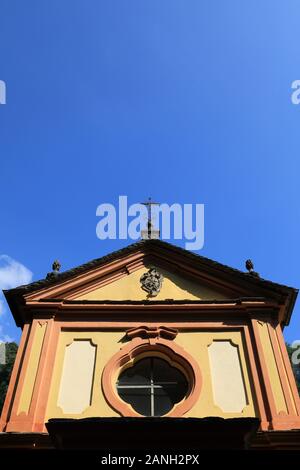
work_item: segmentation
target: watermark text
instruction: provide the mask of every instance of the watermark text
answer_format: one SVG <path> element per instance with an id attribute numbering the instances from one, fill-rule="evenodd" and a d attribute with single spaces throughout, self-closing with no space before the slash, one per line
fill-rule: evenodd
<path id="1" fill-rule="evenodd" d="M 6 83 L 2 80 L 0 80 L 0 104 L 2 105 L 6 104 Z"/>
<path id="2" fill-rule="evenodd" d="M 204 204 L 181 204 L 175 203 L 171 205 L 166 204 L 148 203 L 137 203 L 129 205 L 127 196 L 119 196 L 118 206 L 108 203 L 104 203 L 99 205 L 96 210 L 96 216 L 100 218 L 96 227 L 96 235 L 100 240 L 109 239 L 127 239 L 136 240 L 140 238 L 159 238 L 159 234 L 162 239 L 168 240 L 172 238 L 185 241 L 185 248 L 191 250 L 199 250 L 203 248 L 204 244 Z"/>

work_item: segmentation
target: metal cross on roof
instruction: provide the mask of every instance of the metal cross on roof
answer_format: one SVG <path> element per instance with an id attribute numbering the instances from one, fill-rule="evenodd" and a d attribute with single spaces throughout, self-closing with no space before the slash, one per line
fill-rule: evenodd
<path id="1" fill-rule="evenodd" d="M 147 229 L 141 231 L 141 238 L 144 239 L 158 239 L 160 235 L 160 231 L 155 229 L 152 222 L 153 220 L 152 206 L 156 205 L 156 206 L 160 205 L 160 203 L 152 201 L 150 196 L 147 202 L 142 202 L 141 204 L 145 205 L 147 209 L 148 214 Z"/>

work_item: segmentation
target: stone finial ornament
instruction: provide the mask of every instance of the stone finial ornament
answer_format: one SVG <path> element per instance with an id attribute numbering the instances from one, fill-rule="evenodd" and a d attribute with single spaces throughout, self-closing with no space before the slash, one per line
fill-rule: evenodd
<path id="1" fill-rule="evenodd" d="M 57 260 L 55 260 L 52 265 L 52 268 L 54 272 L 58 272 L 59 271 L 61 267 L 61 263 Z"/>
<path id="2" fill-rule="evenodd" d="M 258 273 L 254 271 L 254 265 L 251 259 L 247 259 L 245 263 L 245 266 L 249 274 L 251 274 L 253 276 L 259 277 L 259 274 Z"/>
<path id="3" fill-rule="evenodd" d="M 61 263 L 57 260 L 55 260 L 52 265 L 52 269 L 53 271 L 48 273 L 46 277 L 46 279 L 50 280 L 55 278 L 59 273 L 61 267 Z"/>
<path id="4" fill-rule="evenodd" d="M 140 279 L 142 289 L 148 293 L 150 297 L 154 297 L 157 296 L 161 289 L 163 280 L 163 276 L 155 269 L 157 268 L 150 268 L 148 272 L 143 274 Z"/>
<path id="5" fill-rule="evenodd" d="M 245 266 L 249 273 L 254 270 L 254 266 L 253 263 L 251 259 L 247 259 L 245 263 Z"/>

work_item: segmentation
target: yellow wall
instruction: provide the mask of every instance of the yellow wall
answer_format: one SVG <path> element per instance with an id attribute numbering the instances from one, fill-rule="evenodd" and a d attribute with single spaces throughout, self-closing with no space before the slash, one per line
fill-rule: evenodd
<path id="1" fill-rule="evenodd" d="M 248 404 L 248 398 L 244 381 L 244 376 L 239 351 L 239 345 L 232 343 L 232 340 L 224 339 L 216 339 L 208 346 L 211 379 L 213 392 L 213 398 L 214 404 L 221 408 L 224 412 L 241 413 Z"/>
<path id="2" fill-rule="evenodd" d="M 242 338 L 240 332 L 184 332 L 178 334 L 175 341 L 181 346 L 197 360 L 201 370 L 203 382 L 201 393 L 198 401 L 195 405 L 185 416 L 190 417 L 220 416 L 230 418 L 230 417 L 243 416 L 247 417 L 252 416 L 256 416 L 255 406 L 253 394 L 251 390 L 248 370 L 250 370 L 246 363 Z M 209 357 L 209 346 L 214 341 L 219 341 L 230 340 L 238 346 L 246 394 L 248 403 L 241 413 L 231 413 L 222 411 L 214 402 L 213 386 L 211 374 L 211 367 Z M 232 369 L 232 381 L 237 373 Z M 224 395 L 230 391 L 223 389 Z"/>
<path id="3" fill-rule="evenodd" d="M 119 416 L 107 404 L 103 396 L 101 388 L 101 376 L 104 367 L 113 354 L 119 350 L 120 346 L 119 342 L 125 333 L 117 332 L 62 332 L 60 338 L 54 370 L 46 416 L 46 421 L 52 417 L 75 417 L 79 418 L 96 416 L 100 417 Z M 92 394 L 91 405 L 82 413 L 78 415 L 70 414 L 64 414 L 61 408 L 57 406 L 63 368 L 64 358 L 66 346 L 71 343 L 74 339 L 92 339 L 92 343 L 96 346 L 96 356 L 95 361 Z M 80 393 L 79 386 L 77 390 L 72 391 L 75 393 Z"/>
<path id="4" fill-rule="evenodd" d="M 64 413 L 73 413 L 78 414 L 83 412 L 90 406 L 92 399 L 93 382 L 95 362 L 96 345 L 92 344 L 90 340 L 81 338 L 71 342 L 65 348 L 64 359 L 58 399 L 58 406 L 62 409 Z"/>
<path id="5" fill-rule="evenodd" d="M 101 377 L 103 369 L 109 360 L 120 348 L 122 344 L 120 340 L 124 337 L 125 332 L 62 332 L 60 338 L 48 405 L 46 420 L 55 417 L 66 417 L 79 418 L 96 416 L 101 417 L 119 416 L 116 412 L 109 407 L 103 396 L 101 388 Z M 199 400 L 185 416 L 193 417 L 216 416 L 230 417 L 241 416 L 256 416 L 253 397 L 250 384 L 246 361 L 244 356 L 242 339 L 239 332 L 181 332 L 174 340 L 198 361 L 202 374 L 203 384 Z M 93 367 L 94 373 L 91 394 L 91 404 L 80 414 L 65 414 L 57 404 L 60 391 L 64 360 L 66 348 L 72 341 L 82 339 L 92 340 L 92 344 L 96 345 L 95 363 Z M 208 347 L 214 340 L 230 340 L 238 345 L 241 368 L 243 375 L 247 404 L 241 413 L 224 412 L 214 403 Z M 70 387 L 69 393 L 81 393 L 79 388 Z M 232 371 L 232 379 L 234 380 L 236 371 Z M 223 393 L 228 393 L 225 387 Z"/>
<path id="6" fill-rule="evenodd" d="M 119 279 L 105 286 L 96 288 L 90 292 L 77 297 L 76 299 L 81 300 L 143 300 L 147 298 L 147 293 L 141 287 L 140 279 L 143 274 L 148 271 L 149 266 L 138 270 Z M 220 293 L 207 287 L 185 279 L 184 278 L 160 268 L 157 269 L 164 277 L 160 293 L 155 298 L 155 300 L 174 299 L 178 300 L 191 299 L 201 299 L 205 300 L 210 299 L 224 299 L 225 297 Z"/>

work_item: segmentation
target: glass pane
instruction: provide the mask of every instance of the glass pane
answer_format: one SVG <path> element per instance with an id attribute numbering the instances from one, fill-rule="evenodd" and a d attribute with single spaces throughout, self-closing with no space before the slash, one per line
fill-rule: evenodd
<path id="1" fill-rule="evenodd" d="M 128 388 L 124 389 L 118 389 L 119 396 L 126 402 L 132 405 L 135 411 L 139 413 L 144 416 L 151 416 L 151 405 L 150 392 L 150 388 L 142 388 L 140 389 L 136 388 L 134 389 Z"/>
<path id="2" fill-rule="evenodd" d="M 174 404 L 164 389 L 155 389 L 154 396 L 154 416 L 160 416 L 164 415 L 170 411 L 173 408 Z"/>
<path id="3" fill-rule="evenodd" d="M 157 358 L 153 358 L 153 378 L 154 382 L 166 381 L 167 379 L 168 374 L 170 371 L 170 365 L 165 361 L 161 359 Z"/>
<path id="4" fill-rule="evenodd" d="M 155 383 L 164 382 L 182 382 L 182 381 L 186 382 L 184 375 L 179 371 L 179 369 L 173 367 L 166 361 L 159 358 L 153 358 L 153 379 Z"/>
<path id="5" fill-rule="evenodd" d="M 181 384 L 181 387 L 187 389 L 187 382 L 185 377 L 182 372 L 178 369 L 171 366 L 165 361 L 154 357 L 153 362 L 153 379 L 155 384 L 167 385 L 170 384 L 170 385 Z"/>
<path id="6" fill-rule="evenodd" d="M 175 385 L 163 385 L 158 388 L 154 388 L 154 416 L 161 416 L 167 413 L 173 408 L 175 404 L 181 401 L 185 396 L 187 392 L 187 383 L 182 382 Z"/>
<path id="7" fill-rule="evenodd" d="M 127 384 L 134 385 L 146 385 L 146 384 L 150 385 L 150 379 L 151 373 L 150 369 L 151 365 L 151 359 L 147 358 L 137 362 L 134 366 L 127 369 L 121 374 L 118 381 L 118 385 L 123 385 Z"/>

